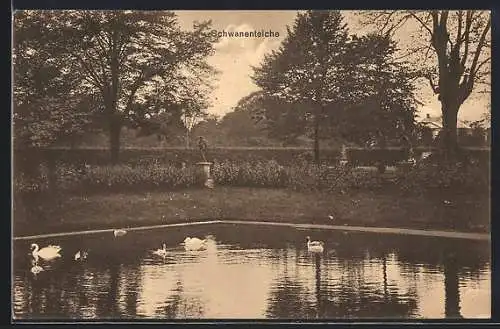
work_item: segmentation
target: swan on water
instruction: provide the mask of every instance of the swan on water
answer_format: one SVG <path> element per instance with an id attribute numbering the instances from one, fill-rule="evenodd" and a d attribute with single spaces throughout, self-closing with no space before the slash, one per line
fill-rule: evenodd
<path id="1" fill-rule="evenodd" d="M 184 246 L 186 250 L 191 251 L 201 250 L 205 250 L 207 246 L 206 245 L 206 239 L 202 240 L 198 238 L 196 238 L 186 237 L 184 241 Z"/>
<path id="2" fill-rule="evenodd" d="M 153 254 L 164 258 L 167 256 L 166 244 L 164 242 L 162 245 L 162 248 L 158 249 L 153 251 Z"/>
<path id="3" fill-rule="evenodd" d="M 83 251 L 78 251 L 74 256 L 74 260 L 77 261 L 83 261 L 83 260 L 87 259 L 88 253 L 89 252 Z"/>
<path id="4" fill-rule="evenodd" d="M 324 242 L 322 241 L 311 241 L 309 235 L 307 238 L 307 245 L 308 251 L 318 253 L 322 253 L 324 250 Z"/>
<path id="5" fill-rule="evenodd" d="M 122 229 L 115 229 L 113 232 L 113 233 L 115 237 L 119 237 L 123 236 L 127 234 L 127 231 Z"/>
<path id="6" fill-rule="evenodd" d="M 62 256 L 58 253 L 62 250 L 60 246 L 50 245 L 41 249 L 40 250 L 38 244 L 34 243 L 32 244 L 31 245 L 32 253 L 31 253 L 34 258 L 38 259 L 38 257 L 43 259 L 46 260 L 51 260 L 57 258 Z"/>

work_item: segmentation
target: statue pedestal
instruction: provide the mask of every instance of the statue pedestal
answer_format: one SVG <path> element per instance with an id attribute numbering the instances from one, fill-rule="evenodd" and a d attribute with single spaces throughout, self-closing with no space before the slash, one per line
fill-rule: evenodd
<path id="1" fill-rule="evenodd" d="M 211 177 L 211 167 L 212 163 L 210 162 L 199 162 L 195 164 L 198 166 L 198 171 L 201 177 L 202 177 L 202 181 L 204 186 L 209 188 L 213 188 L 214 183 L 212 178 Z"/>
<path id="2" fill-rule="evenodd" d="M 348 162 L 347 149 L 347 147 L 343 144 L 341 148 L 340 157 L 339 162 L 341 166 L 347 166 Z"/>

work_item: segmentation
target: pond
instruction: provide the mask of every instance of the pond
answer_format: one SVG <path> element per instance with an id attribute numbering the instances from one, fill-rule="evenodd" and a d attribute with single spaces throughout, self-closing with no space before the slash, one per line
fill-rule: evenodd
<path id="1" fill-rule="evenodd" d="M 444 318 L 490 318 L 490 242 L 444 238 L 303 229 L 248 225 L 212 224 L 137 231 L 131 231 L 120 238 L 108 233 L 15 241 L 13 263 L 13 313 L 15 319 L 231 319 L 287 319 Z M 43 246 L 56 243 L 62 247 L 61 257 L 54 261 L 37 263 L 45 270 L 36 275 L 31 272 L 32 258 L 29 254 L 33 241 Z M 181 243 L 186 236 L 204 237 L 212 235 L 205 251 L 186 251 Z M 319 255 L 307 252 L 306 236 L 325 242 L 325 251 Z M 164 242 L 168 249 L 164 258 L 153 255 L 151 250 L 160 248 Z M 75 261 L 73 255 L 79 250 L 88 250 L 86 261 Z"/>

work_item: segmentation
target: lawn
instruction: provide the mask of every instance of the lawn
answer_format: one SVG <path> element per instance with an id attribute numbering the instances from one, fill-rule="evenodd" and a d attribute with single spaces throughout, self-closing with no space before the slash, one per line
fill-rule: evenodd
<path id="1" fill-rule="evenodd" d="M 76 195 L 63 195 L 52 198 L 50 205 L 46 204 L 37 214 L 35 219 L 32 214 L 27 222 L 23 206 L 18 206 L 14 213 L 14 235 L 20 235 L 67 231 L 162 224 L 206 220 L 222 220 L 227 219 L 324 224 L 451 230 L 469 232 L 489 232 L 489 196 L 456 195 L 452 196 L 434 195 L 404 195 L 386 192 L 352 191 L 346 194 L 334 194 L 321 192 L 307 193 L 283 189 L 225 187 L 219 186 L 214 189 L 187 189 L 171 192 L 93 194 L 88 196 Z"/>

